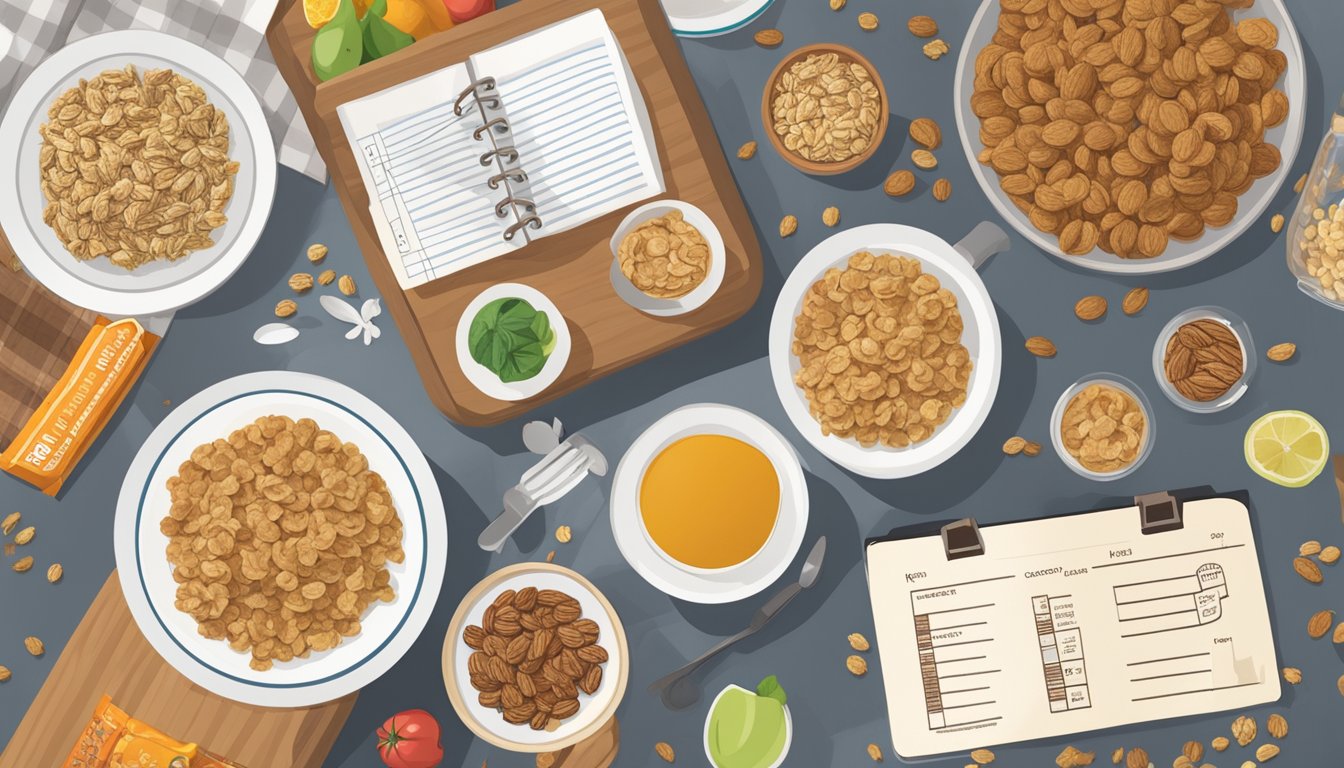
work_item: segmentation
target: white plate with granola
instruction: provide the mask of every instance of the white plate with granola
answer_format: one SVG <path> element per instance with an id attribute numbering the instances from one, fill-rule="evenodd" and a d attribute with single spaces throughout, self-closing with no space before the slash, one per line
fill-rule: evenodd
<path id="1" fill-rule="evenodd" d="M 769 355 L 772 377 L 786 414 L 806 440 L 829 459 L 857 474 L 880 479 L 902 478 L 928 471 L 950 458 L 969 442 L 986 419 L 997 392 L 1002 358 L 1001 337 L 995 309 L 976 270 L 989 256 L 1007 249 L 1008 236 L 994 224 L 982 223 L 955 246 L 928 232 L 904 225 L 878 224 L 852 228 L 822 241 L 800 261 L 783 286 L 770 322 Z"/>
<path id="2" fill-rule="evenodd" d="M 429 620 L 443 579 L 447 546 L 446 520 L 435 478 L 411 437 L 377 404 L 344 385 L 309 374 L 275 371 L 242 375 L 213 385 L 177 407 L 155 429 L 132 462 L 119 495 L 113 544 L 123 593 L 142 633 L 161 656 L 191 681 L 218 695 L 255 706 L 308 707 L 336 699 L 375 681 L 405 653 Z"/>
<path id="3" fill-rule="evenodd" d="M 1118 48 L 1123 44 L 1138 67 L 1146 51 L 1145 20 L 1137 20 L 1110 39 L 1095 43 L 1096 51 L 1085 62 L 1049 61 L 1062 72 L 1032 81 L 1028 67 L 1014 68 L 1029 98 L 1020 100 L 991 54 L 982 61 L 981 54 L 1000 32 L 1000 0 L 984 0 L 962 46 L 954 88 L 958 132 L 974 174 L 994 207 L 1021 234 L 1045 252 L 1088 269 L 1119 274 L 1159 273 L 1193 265 L 1228 246 L 1259 218 L 1288 177 L 1302 140 L 1307 93 L 1303 51 L 1293 23 L 1281 0 L 1255 0 L 1243 9 L 1224 3 L 1181 6 L 1192 14 L 1164 16 L 1175 39 L 1198 39 L 1226 13 L 1234 26 L 1225 35 L 1171 50 L 1153 76 L 1127 70 Z M 1203 113 L 1201 70 L 1215 73 L 1208 88 L 1219 87 L 1217 76 L 1238 80 L 1237 94 L 1255 94 L 1254 105 L 1230 102 L 1220 112 Z M 1081 157 L 1091 163 L 1106 155 L 1119 183 L 1107 185 L 1098 170 L 1075 167 Z M 1143 122 L 1132 117 L 1140 99 L 1155 96 L 1155 84 L 1166 96 Z M 1046 183 L 1028 177 L 1035 166 L 1060 176 Z M 979 161 L 987 137 L 1005 146 Z M 1057 84 L 1076 91 L 1079 97 L 1067 102 Z M 1246 85 L 1257 72 L 1271 85 Z M 999 39 L 1023 39 L 1015 27 Z M 1244 137 L 1248 146 L 1241 157 L 1235 144 Z M 990 75 L 977 83 L 977 70 L 989 69 Z M 1093 108 L 1099 104 L 1108 108 L 1103 120 Z M 1027 61 L 1023 52 L 1013 50 L 1014 61 Z M 1175 81 L 1187 70 L 1197 79 Z M 1122 125 L 1127 135 L 1117 138 L 1116 127 Z M 1204 9 L 1216 15 L 1212 20 L 1203 18 Z"/>
<path id="4" fill-rule="evenodd" d="M 220 286 L 240 267 L 260 237 L 273 201 L 277 176 L 274 148 L 264 114 L 253 91 L 227 62 L 199 47 L 158 31 L 134 30 L 105 33 L 79 40 L 45 59 L 20 86 L 0 123 L 0 225 L 27 271 L 43 285 L 72 303 L 104 314 L 144 316 L 169 312 L 199 300 Z"/>

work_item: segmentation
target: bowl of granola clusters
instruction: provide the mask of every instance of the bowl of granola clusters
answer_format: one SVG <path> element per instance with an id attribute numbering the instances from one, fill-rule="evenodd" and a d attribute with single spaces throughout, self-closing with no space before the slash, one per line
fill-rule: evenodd
<path id="1" fill-rule="evenodd" d="M 858 167 L 875 153 L 883 138 L 889 121 L 889 104 L 885 89 L 875 67 L 857 51 L 842 45 L 826 43 L 803 46 L 782 59 L 767 80 L 762 101 L 763 122 L 771 144 L 787 162 L 805 173 L 816 175 L 840 174 Z"/>
<path id="2" fill-rule="evenodd" d="M 274 198 L 276 175 L 274 146 L 256 95 L 233 68 L 213 53 L 169 35 L 145 29 L 95 35 L 73 43 L 42 62 L 17 90 L 0 123 L 0 225 L 25 269 L 39 282 L 71 303 L 106 314 L 144 316 L 172 311 L 207 296 L 239 268 L 260 237 Z"/>

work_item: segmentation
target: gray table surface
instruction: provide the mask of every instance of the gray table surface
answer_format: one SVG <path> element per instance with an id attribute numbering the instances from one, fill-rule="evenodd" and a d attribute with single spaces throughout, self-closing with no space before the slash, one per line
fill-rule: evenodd
<path id="1" fill-rule="evenodd" d="M 891 128 L 877 156 L 856 172 L 830 179 L 802 177 L 765 146 L 752 162 L 730 161 L 764 248 L 765 286 L 755 308 L 725 331 L 593 384 L 536 412 L 588 433 L 615 460 L 650 423 L 677 406 L 718 401 L 750 410 L 779 426 L 798 448 L 808 471 L 812 518 L 803 551 L 821 534 L 831 543 L 821 580 L 763 633 L 701 672 L 707 692 L 777 674 L 789 693 L 796 728 L 788 766 L 864 765 L 869 741 L 891 750 L 877 653 L 865 680 L 844 671 L 848 632 L 873 633 L 860 547 L 864 538 L 916 522 L 971 515 L 986 523 L 1091 508 L 1133 493 L 1198 485 L 1250 491 L 1281 664 L 1302 668 L 1305 682 L 1252 714 L 1284 713 L 1292 729 L 1276 765 L 1337 766 L 1344 743 L 1337 678 L 1344 672 L 1344 647 L 1306 638 L 1306 617 L 1323 607 L 1344 611 L 1343 575 L 1329 569 L 1325 587 L 1311 587 L 1293 574 L 1289 560 L 1304 539 L 1344 544 L 1338 497 L 1328 473 L 1301 491 L 1278 488 L 1253 475 L 1242 459 L 1242 435 L 1252 419 L 1273 408 L 1304 408 L 1344 441 L 1344 416 L 1339 407 L 1343 316 L 1299 293 L 1286 268 L 1284 238 L 1270 233 L 1267 214 L 1228 250 L 1178 273 L 1131 281 L 1084 272 L 1045 255 L 1020 238 L 982 269 L 1001 322 L 1006 357 L 998 400 L 977 438 L 943 467 L 907 481 L 871 481 L 844 472 L 809 448 L 788 422 L 773 391 L 765 355 L 769 315 L 783 278 L 804 253 L 830 233 L 819 221 L 824 206 L 840 206 L 843 227 L 884 221 L 916 224 L 952 241 L 994 214 L 955 142 L 951 92 L 957 50 L 976 2 L 853 0 L 837 14 L 822 0 L 780 0 L 748 30 L 711 40 L 684 42 L 683 49 L 729 158 L 745 139 L 763 139 L 758 107 L 764 77 L 786 51 L 812 41 L 845 41 L 871 58 L 881 70 L 895 108 Z M 495 568 L 558 551 L 556 562 L 579 569 L 607 593 L 624 620 L 634 658 L 629 691 L 620 710 L 622 749 L 617 766 L 656 765 L 653 743 L 671 742 L 681 765 L 704 764 L 701 734 L 708 702 L 671 714 L 644 688 L 675 665 L 742 626 L 769 592 L 733 605 L 701 606 L 667 598 L 634 574 L 614 546 L 606 504 L 611 481 L 591 481 L 529 521 L 501 555 L 487 557 L 473 543 L 504 491 L 533 460 L 520 445 L 520 421 L 482 430 L 450 424 L 430 404 L 390 318 L 383 316 L 384 337 L 367 348 L 346 341 L 312 296 L 300 300 L 300 340 L 279 348 L 254 345 L 250 335 L 287 291 L 285 276 L 306 269 L 306 244 L 323 241 L 332 249 L 326 265 L 354 275 L 367 298 L 373 289 L 334 192 L 282 169 L 276 207 L 259 246 L 242 270 L 216 294 L 179 313 L 129 404 L 112 422 L 59 501 L 0 475 L 0 513 L 20 509 L 40 532 L 28 553 L 66 566 L 62 584 L 0 573 L 0 659 L 15 675 L 0 687 L 0 743 L 5 743 L 114 563 L 110 543 L 116 491 L 134 453 L 169 408 L 212 383 L 245 372 L 284 368 L 328 376 L 366 393 L 406 426 L 435 468 L 447 510 L 450 540 L 447 575 L 437 609 L 419 641 L 387 675 L 365 689 L 326 766 L 376 766 L 373 730 L 400 708 L 424 707 L 443 722 L 447 766 L 528 767 L 531 757 L 505 754 L 474 739 L 454 715 L 442 687 L 438 656 L 449 618 L 466 589 Z M 1300 346 L 1290 365 L 1262 364 L 1246 398 L 1224 413 L 1199 418 L 1176 408 L 1157 391 L 1149 360 L 1155 335 L 1175 312 L 1197 304 L 1223 304 L 1246 319 L 1260 348 L 1289 339 Z M 1086 481 L 1070 472 L 1048 446 L 1047 419 L 1059 393 L 1082 375 L 1103 369 L 1123 373 L 1143 386 L 1155 408 L 1157 447 L 1140 471 L 1113 485 Z M 1308 169 L 1329 110 L 1344 85 L 1344 33 L 1334 0 L 1288 0 L 1304 40 L 1308 76 L 1307 135 L 1289 180 Z M 1168 765 L 1184 741 L 1229 734 L 1230 712 L 999 749 L 998 766 L 1048 766 L 1066 743 L 1099 751 L 1099 764 L 1116 746 L 1145 746 L 1158 766 Z M 934 116 L 948 136 L 937 173 L 920 173 L 919 193 L 899 202 L 882 195 L 881 180 L 897 165 L 908 167 L 908 120 Z M 927 61 L 903 24 L 915 12 L 935 15 L 954 54 L 938 62 Z M 1075 299 L 1094 292 L 1111 298 L 1113 311 L 1099 323 L 1085 325 L 1071 315 Z M 1038 458 L 1004 457 L 1000 443 L 1018 432 L 1047 444 Z M 1133 319 L 1118 312 L 1119 298 L 1135 284 L 1152 288 L 1150 306 Z M 1025 336 L 1049 335 L 1061 350 L 1056 360 L 1035 360 L 1022 349 Z M 786 45 L 772 52 L 753 45 L 750 32 L 768 25 L 784 30 Z M 952 180 L 951 201 L 937 204 L 927 190 L 939 175 Z M 49 652 L 38 661 L 22 652 L 23 636 L 42 636 Z M 788 212 L 801 220 L 797 234 L 781 241 L 776 224 Z M 865 9 L 879 14 L 881 29 L 864 34 L 854 20 Z M 1207 761 L 1236 767 L 1252 755 L 1234 748 Z M 561 523 L 573 526 L 574 542 L 558 546 L 550 533 Z M 1271 210 L 1288 212 L 1294 195 L 1284 188 Z M 966 754 L 935 761 L 939 766 L 963 766 Z"/>

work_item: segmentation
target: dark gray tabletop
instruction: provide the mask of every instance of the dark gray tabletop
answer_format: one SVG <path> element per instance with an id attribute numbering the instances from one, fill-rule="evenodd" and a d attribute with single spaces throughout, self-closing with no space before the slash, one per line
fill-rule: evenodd
<path id="1" fill-rule="evenodd" d="M 1344 544 L 1338 496 L 1328 473 L 1303 490 L 1285 490 L 1257 478 L 1242 461 L 1242 437 L 1251 420 L 1272 408 L 1306 409 L 1344 442 L 1344 415 L 1339 406 L 1344 316 L 1300 294 L 1286 269 L 1284 237 L 1271 234 L 1267 214 L 1232 246 L 1202 264 L 1173 274 L 1131 281 L 1084 272 L 1045 255 L 1020 238 L 981 270 L 998 310 L 1006 354 L 999 396 L 979 436 L 943 467 L 909 480 L 873 482 L 842 471 L 808 447 L 785 418 L 771 385 L 765 354 L 769 315 L 784 277 L 807 250 L 831 233 L 819 221 L 823 207 L 837 205 L 845 226 L 882 222 L 914 223 L 953 242 L 993 213 L 955 140 L 951 91 L 958 47 L 977 3 L 968 0 L 889 3 L 855 0 L 837 14 L 822 0 L 779 0 L 750 30 L 682 45 L 758 230 L 766 265 L 765 289 L 749 315 L 715 335 L 594 384 L 537 412 L 588 434 L 615 461 L 646 426 L 679 405 L 710 401 L 745 407 L 777 425 L 798 448 L 808 471 L 812 519 L 800 559 L 817 535 L 830 537 L 822 579 L 769 628 L 701 673 L 707 692 L 776 674 L 788 691 L 796 730 L 788 766 L 864 766 L 869 741 L 891 750 L 877 653 L 865 679 L 845 671 L 848 632 L 873 633 L 860 549 L 864 538 L 916 522 L 971 515 L 986 523 L 1092 508 L 1135 493 L 1197 485 L 1250 492 L 1281 665 L 1301 667 L 1305 681 L 1253 715 L 1283 712 L 1292 727 L 1276 765 L 1337 766 L 1344 741 L 1337 679 L 1344 673 L 1344 647 L 1306 638 L 1306 618 L 1323 607 L 1344 611 L 1343 575 L 1328 568 L 1325 587 L 1311 587 L 1292 573 L 1290 558 L 1307 538 Z M 15 675 L 0 687 L 0 743 L 6 742 L 113 564 L 111 538 L 116 492 L 135 451 L 168 409 L 211 383 L 240 373 L 283 368 L 324 375 L 353 386 L 383 406 L 411 432 L 436 470 L 447 509 L 450 541 L 447 576 L 435 615 L 414 647 L 385 677 L 366 688 L 326 765 L 352 768 L 376 765 L 373 730 L 388 716 L 404 708 L 428 708 L 444 724 L 448 766 L 528 767 L 531 757 L 506 754 L 474 740 L 452 713 L 440 680 L 439 653 L 448 620 L 465 591 L 493 568 L 558 552 L 555 562 L 576 568 L 603 588 L 624 619 L 634 659 L 629 691 L 619 712 L 622 728 L 620 766 L 657 765 L 653 743 L 671 742 L 681 765 L 704 764 L 701 733 L 708 703 L 672 714 L 644 690 L 650 682 L 744 624 L 771 592 L 728 606 L 700 606 L 667 598 L 634 574 L 616 550 L 608 520 L 609 481 L 587 481 L 565 499 L 533 517 L 501 555 L 489 557 L 475 547 L 476 536 L 499 506 L 501 494 L 533 460 L 522 448 L 519 422 L 472 430 L 451 424 L 431 406 L 389 316 L 380 319 L 385 334 L 369 348 L 347 341 L 313 296 L 300 300 L 300 339 L 283 347 L 258 347 L 250 338 L 288 291 L 285 276 L 307 268 L 303 250 L 314 241 L 330 245 L 327 266 L 353 275 L 368 298 L 373 288 L 335 193 L 282 168 L 275 210 L 259 246 L 243 269 L 215 295 L 179 313 L 128 406 L 113 420 L 59 501 L 0 475 L 0 514 L 17 509 L 40 530 L 30 554 L 66 566 L 60 585 L 0 574 L 0 659 Z M 742 141 L 763 138 L 758 106 L 765 76 L 787 50 L 814 41 L 844 41 L 875 61 L 897 114 L 877 156 L 856 172 L 828 179 L 803 177 L 764 145 L 752 162 L 732 158 Z M 1224 305 L 1248 321 L 1259 349 L 1283 340 L 1298 343 L 1298 357 L 1288 365 L 1262 363 L 1246 397 L 1226 412 L 1199 417 L 1177 409 L 1158 392 L 1149 362 L 1155 335 L 1173 314 L 1200 303 Z M 1058 394 L 1085 373 L 1118 371 L 1140 384 L 1155 407 L 1157 446 L 1141 470 L 1112 485 L 1090 482 L 1071 473 L 1049 447 L 1047 421 Z M 1288 184 L 1309 167 L 1330 107 L 1344 86 L 1344 33 L 1334 0 L 1289 0 L 1304 42 L 1308 78 L 1307 135 Z M 1158 766 L 1168 765 L 1184 741 L 1226 735 L 1234 712 L 999 749 L 997 766 L 1047 766 L 1067 742 L 1099 752 L 1099 765 L 1117 746 L 1144 746 Z M 908 168 L 907 121 L 921 115 L 936 118 L 946 133 L 937 173 L 921 173 L 919 193 L 897 202 L 881 193 L 881 181 L 897 163 Z M 913 13 L 934 14 L 954 51 L 942 61 L 928 61 L 904 25 Z M 1086 325 L 1072 316 L 1074 301 L 1093 292 L 1110 298 L 1113 311 L 1101 322 Z M 1047 449 L 1037 458 L 1003 457 L 999 446 L 1014 433 L 1041 441 Z M 1135 318 L 1119 313 L 1119 299 L 1135 284 L 1153 289 L 1148 309 Z M 1022 349 L 1025 336 L 1052 337 L 1061 351 L 1055 360 L 1036 360 Z M 751 43 L 751 31 L 768 25 L 785 31 L 783 47 L 765 51 Z M 926 188 L 941 175 L 951 180 L 955 192 L 947 203 L 936 203 Z M 21 650 L 27 634 L 43 637 L 49 653 L 36 661 Z M 1253 755 L 1235 748 L 1205 761 L 1234 768 Z M 799 216 L 798 234 L 782 241 L 775 230 L 785 213 Z M 867 9 L 881 17 L 877 32 L 861 32 L 855 17 Z M 551 533 L 559 523 L 573 526 L 574 542 L 558 546 Z M 1270 210 L 1288 213 L 1295 196 L 1285 187 Z M 936 761 L 936 766 L 964 766 L 966 754 Z"/>

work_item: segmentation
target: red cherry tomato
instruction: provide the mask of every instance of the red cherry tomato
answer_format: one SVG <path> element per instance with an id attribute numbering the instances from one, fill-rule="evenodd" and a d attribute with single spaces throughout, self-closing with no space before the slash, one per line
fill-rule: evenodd
<path id="1" fill-rule="evenodd" d="M 496 6 L 494 0 L 442 0 L 454 23 L 461 23 L 485 14 L 494 10 Z"/>
<path id="2" fill-rule="evenodd" d="M 390 768 L 434 768 L 440 764 L 445 754 L 440 743 L 440 726 L 430 713 L 418 709 L 401 712 L 388 719 L 377 732 L 379 754 L 384 764 Z"/>

